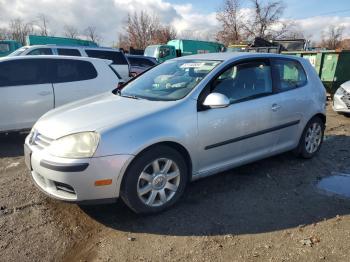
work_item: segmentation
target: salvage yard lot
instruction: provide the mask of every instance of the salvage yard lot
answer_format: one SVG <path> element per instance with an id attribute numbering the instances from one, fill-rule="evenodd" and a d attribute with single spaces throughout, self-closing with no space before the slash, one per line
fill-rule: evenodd
<path id="1" fill-rule="evenodd" d="M 270 158 L 192 183 L 180 203 L 168 211 L 153 216 L 137 216 L 124 206 L 121 201 L 115 204 L 95 206 L 80 206 L 49 199 L 35 188 L 25 167 L 23 156 L 23 143 L 25 135 L 12 134 L 0 137 L 0 261 L 7 261 L 184 261 L 348 261 L 350 256 L 350 200 L 322 193 L 315 186 L 320 179 L 330 175 L 334 172 L 350 172 L 350 118 L 335 114 L 329 107 L 325 141 L 319 154 L 311 160 L 296 159 L 289 153 Z"/>

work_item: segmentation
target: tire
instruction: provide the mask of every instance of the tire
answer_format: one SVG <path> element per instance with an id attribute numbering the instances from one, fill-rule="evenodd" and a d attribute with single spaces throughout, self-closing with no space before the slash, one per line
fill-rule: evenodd
<path id="1" fill-rule="evenodd" d="M 295 155 L 303 158 L 308 159 L 312 158 L 320 149 L 323 141 L 325 126 L 324 122 L 318 117 L 314 117 L 309 121 L 305 127 L 297 147 L 294 151 Z"/>
<path id="2" fill-rule="evenodd" d="M 155 213 L 163 211 L 177 202 L 184 192 L 188 181 L 188 169 L 185 161 L 179 152 L 172 148 L 167 146 L 160 145 L 151 148 L 143 152 L 135 158 L 127 170 L 122 182 L 121 191 L 121 198 L 128 207 L 136 213 L 140 214 Z"/>

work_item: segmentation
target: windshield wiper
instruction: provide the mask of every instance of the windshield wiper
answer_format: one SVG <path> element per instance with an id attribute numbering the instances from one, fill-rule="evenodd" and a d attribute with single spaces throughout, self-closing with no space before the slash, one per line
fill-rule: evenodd
<path id="1" fill-rule="evenodd" d="M 124 94 L 121 93 L 121 90 L 117 89 L 116 94 L 122 97 L 130 98 L 133 99 L 137 99 L 137 100 L 141 99 L 141 98 L 134 95 L 130 95 Z"/>

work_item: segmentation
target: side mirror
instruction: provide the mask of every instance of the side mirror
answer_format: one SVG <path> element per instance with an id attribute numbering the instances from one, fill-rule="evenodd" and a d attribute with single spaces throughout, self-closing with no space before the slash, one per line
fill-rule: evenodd
<path id="1" fill-rule="evenodd" d="M 224 108 L 230 105 L 230 101 L 228 97 L 220 93 L 210 93 L 206 98 L 203 103 L 203 105 L 213 109 L 216 108 Z"/>

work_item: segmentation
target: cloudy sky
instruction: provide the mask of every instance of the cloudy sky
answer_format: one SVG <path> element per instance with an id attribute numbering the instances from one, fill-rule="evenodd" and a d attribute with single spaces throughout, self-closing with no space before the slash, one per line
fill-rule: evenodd
<path id="1" fill-rule="evenodd" d="M 49 18 L 50 22 L 49 26 L 52 32 L 56 35 L 62 35 L 64 25 L 70 25 L 76 27 L 81 31 L 88 26 L 95 26 L 102 37 L 104 45 L 110 45 L 117 41 L 117 36 L 122 30 L 123 23 L 128 12 L 144 10 L 152 14 L 157 15 L 162 22 L 172 24 L 178 32 L 179 36 L 193 35 L 204 38 L 211 37 L 219 27 L 215 18 L 215 14 L 222 4 L 222 0 L 192 0 L 188 1 L 174 0 L 86 0 L 82 1 L 74 0 L 0 0 L 0 27 L 5 27 L 11 19 L 20 18 L 26 21 L 34 21 L 41 12 Z M 322 31 L 331 23 L 337 25 L 345 26 L 344 37 L 350 37 L 350 4 L 349 0 L 309 0 L 305 1 L 295 0 L 285 0 L 286 8 L 283 19 L 294 21 L 299 29 L 305 32 L 305 35 L 313 40 L 319 40 Z M 248 8 L 248 0 L 243 0 L 243 7 Z"/>

